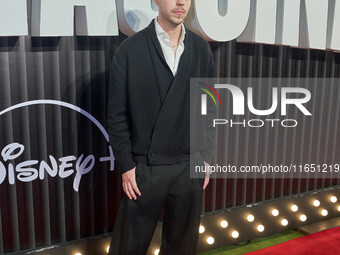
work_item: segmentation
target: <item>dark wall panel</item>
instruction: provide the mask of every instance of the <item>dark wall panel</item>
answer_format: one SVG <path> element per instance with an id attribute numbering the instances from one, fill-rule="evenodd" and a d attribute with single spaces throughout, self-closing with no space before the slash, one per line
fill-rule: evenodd
<path id="1" fill-rule="evenodd" d="M 0 115 L 0 151 L 9 144 L 16 142 L 25 145 L 24 153 L 17 159 L 5 162 L 1 156 L 0 161 L 6 168 L 6 178 L 0 185 L 0 254 L 35 248 L 111 232 L 121 196 L 120 179 L 116 171 L 110 172 L 109 162 L 100 163 L 98 158 L 109 155 L 108 146 L 102 134 L 94 124 L 81 114 L 65 107 L 47 104 L 40 104 L 20 108 Z M 0 112 L 19 103 L 42 99 L 62 101 L 79 107 L 93 116 L 105 127 L 109 70 L 112 57 L 125 36 L 117 37 L 64 37 L 54 38 L 4 37 L 0 38 Z M 318 77 L 340 77 L 340 54 L 326 51 L 304 50 L 278 46 L 243 44 L 234 41 L 223 43 L 211 43 L 216 65 L 216 77 L 271 77 L 275 78 Z M 340 184 L 338 179 L 299 179 L 295 180 L 281 179 L 217 179 L 212 180 L 205 193 L 204 212 L 245 205 L 251 203 L 282 197 Z M 76 159 L 68 170 L 75 168 L 76 162 L 83 155 L 94 155 L 96 162 L 92 171 L 82 176 L 78 193 L 73 188 L 75 173 L 66 178 L 44 176 L 43 180 L 38 179 L 26 183 L 14 178 L 15 184 L 9 184 L 9 168 L 27 160 L 45 161 L 51 166 L 50 155 L 54 157 L 60 166 L 60 158 L 74 155 Z M 339 141 L 338 120 L 325 115 L 325 121 L 336 128 L 326 138 L 318 133 L 319 127 L 306 127 L 307 135 L 304 139 L 317 135 L 316 144 L 309 148 L 318 148 L 322 151 L 327 150 L 326 155 L 334 160 L 339 160 L 339 151 L 336 151 L 335 143 Z M 257 160 L 258 153 L 249 153 L 249 148 L 257 148 L 256 139 L 266 139 L 266 137 L 257 137 L 256 131 L 249 131 L 248 136 L 242 137 L 224 137 L 248 153 L 243 156 L 243 160 Z M 270 131 L 268 136 L 275 150 L 265 156 L 274 161 L 280 151 L 279 136 L 276 132 Z M 332 116 L 339 116 L 340 84 L 337 84 L 332 103 Z M 311 154 L 299 146 L 300 140 L 296 139 L 294 152 L 286 157 L 288 162 L 291 157 L 307 157 Z M 239 154 L 227 147 L 222 152 L 226 157 L 237 158 Z M 325 114 L 329 109 L 330 105 L 325 104 Z"/>

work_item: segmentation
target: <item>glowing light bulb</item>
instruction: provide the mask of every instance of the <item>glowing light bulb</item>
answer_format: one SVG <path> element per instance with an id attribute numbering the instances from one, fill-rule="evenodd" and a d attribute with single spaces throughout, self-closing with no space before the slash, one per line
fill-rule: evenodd
<path id="1" fill-rule="evenodd" d="M 249 222 L 253 222 L 255 218 L 254 215 L 249 214 L 247 217 L 247 219 Z"/>
<path id="2" fill-rule="evenodd" d="M 199 229 L 199 233 L 204 233 L 205 231 L 205 227 L 201 225 L 200 225 Z"/>
<path id="3" fill-rule="evenodd" d="M 234 238 L 238 238 L 239 236 L 239 232 L 237 231 L 233 231 L 232 234 L 233 239 Z"/>
<path id="4" fill-rule="evenodd" d="M 257 226 L 257 230 L 260 232 L 263 232 L 265 228 L 264 227 L 264 226 L 260 224 L 260 225 Z"/>
<path id="5" fill-rule="evenodd" d="M 338 211 L 340 211 L 340 206 L 338 206 Z"/>
<path id="6" fill-rule="evenodd" d="M 214 243 L 214 238 L 210 236 L 209 236 L 206 240 L 209 245 L 210 243 L 210 245 Z"/>
<path id="7" fill-rule="evenodd" d="M 320 206 L 320 201 L 318 200 L 314 200 L 313 205 L 316 207 Z"/>
<path id="8" fill-rule="evenodd" d="M 281 225 L 286 226 L 288 225 L 288 220 L 286 219 L 282 219 L 281 221 Z"/>
<path id="9" fill-rule="evenodd" d="M 277 209 L 273 209 L 272 211 L 272 215 L 276 217 L 277 216 L 279 215 L 279 211 Z"/>
<path id="10" fill-rule="evenodd" d="M 323 216 L 327 216 L 328 215 L 328 211 L 325 209 L 324 208 L 321 212 L 322 217 Z"/>
<path id="11" fill-rule="evenodd" d="M 291 209 L 293 212 L 297 212 L 298 210 L 298 206 L 297 205 L 293 205 L 292 204 Z"/>
<path id="12" fill-rule="evenodd" d="M 227 228 L 228 226 L 228 222 L 226 220 L 222 220 L 220 224 L 222 228 Z"/>
<path id="13" fill-rule="evenodd" d="M 154 252 L 155 255 L 158 255 L 160 251 L 160 249 L 156 249 Z"/>
<path id="14" fill-rule="evenodd" d="M 307 216 L 303 214 L 301 215 L 300 216 L 300 220 L 304 222 L 305 221 L 307 220 Z"/>
<path id="15" fill-rule="evenodd" d="M 330 200 L 332 203 L 336 203 L 337 201 L 337 197 L 333 196 L 330 198 Z"/>
<path id="16" fill-rule="evenodd" d="M 79 252 L 74 255 L 82 255 L 82 253 L 79 253 Z"/>
<path id="17" fill-rule="evenodd" d="M 109 253 L 110 246 L 107 246 L 106 248 L 106 252 Z"/>

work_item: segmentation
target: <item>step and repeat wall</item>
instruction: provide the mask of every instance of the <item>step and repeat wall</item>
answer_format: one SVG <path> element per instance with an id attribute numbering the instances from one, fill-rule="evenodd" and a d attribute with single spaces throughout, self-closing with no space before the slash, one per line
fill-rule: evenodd
<path id="1" fill-rule="evenodd" d="M 114 159 L 106 130 L 107 96 L 111 59 L 125 36 L 121 32 L 119 36 L 94 37 L 82 36 L 42 37 L 21 36 L 15 37 L 0 37 L 0 254 L 38 248 L 110 233 L 112 229 L 122 193 L 119 174 L 114 169 Z M 216 77 L 269 78 L 287 79 L 306 78 L 340 78 L 340 53 L 329 51 L 300 49 L 282 46 L 240 43 L 234 40 L 227 42 L 211 42 L 216 68 Z M 222 209 L 229 209 L 259 202 L 277 199 L 339 185 L 339 178 L 307 178 L 291 178 L 272 179 L 255 178 L 243 179 L 229 178 L 212 179 L 205 193 L 203 214 Z M 340 84 L 335 83 L 331 90 L 317 90 L 319 96 L 323 98 L 315 107 L 331 128 L 326 128 L 322 125 L 304 125 L 305 132 L 315 140 L 307 146 L 300 146 L 299 134 L 287 138 L 290 146 L 282 146 L 282 139 L 274 139 L 268 134 L 268 142 L 276 151 L 277 160 L 285 153 L 287 162 L 298 155 L 305 154 L 321 163 L 322 159 L 330 157 L 330 161 L 339 160 L 340 151 L 339 114 Z M 265 158 L 272 158 L 271 149 L 262 147 L 261 138 L 249 127 L 245 127 L 246 140 L 243 135 L 231 133 L 227 136 L 229 146 L 219 151 L 217 157 L 244 158 L 245 148 L 251 148 L 247 155 L 254 161 Z"/>
<path id="2" fill-rule="evenodd" d="M 117 37 L 68 37 L 52 38 L 6 37 L 0 38 L 0 148 L 1 155 L 0 162 L 0 254 L 56 244 L 111 232 L 121 196 L 120 178 L 117 172 L 113 170 L 113 156 L 107 142 L 106 121 L 107 93 L 111 58 L 119 45 L 127 36 L 121 35 Z M 210 43 L 216 65 L 216 77 L 282 77 L 286 78 L 309 77 L 340 77 L 340 54 L 326 51 L 295 49 L 284 46 L 273 46 L 257 44 L 243 44 L 232 41 L 224 43 Z M 288 179 L 212 179 L 205 193 L 204 213 L 292 195 L 332 186 L 339 185 L 339 178 Z M 329 155 L 339 155 L 339 129 L 325 129 L 320 133 L 318 127 L 305 126 L 305 131 L 311 133 L 313 137 L 321 137 L 312 146 L 321 150 L 313 150 L 313 157 L 323 157 L 327 146 Z M 249 146 L 254 152 L 263 150 L 259 144 L 254 144 L 251 139 L 244 146 Z M 236 158 L 244 153 L 241 147 L 228 152 Z M 339 119 L 339 110 L 332 116 L 332 126 L 337 127 Z M 228 139 L 231 145 L 236 145 L 241 138 L 230 135 Z M 340 83 L 331 91 L 339 99 Z M 281 144 L 276 144 L 274 140 L 270 142 L 272 148 L 280 148 Z M 323 99 L 323 108 L 326 114 L 328 101 Z M 332 105 L 339 108 L 338 101 L 333 100 Z M 261 152 L 250 157 L 264 157 Z M 295 148 L 287 146 L 285 150 L 290 151 Z"/>

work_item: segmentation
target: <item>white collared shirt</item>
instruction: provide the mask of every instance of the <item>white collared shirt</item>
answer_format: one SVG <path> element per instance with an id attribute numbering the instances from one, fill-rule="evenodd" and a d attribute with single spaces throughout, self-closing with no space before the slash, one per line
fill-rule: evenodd
<path id="1" fill-rule="evenodd" d="M 164 31 L 160 25 L 157 20 L 157 18 L 155 18 L 155 28 L 157 37 L 159 41 L 166 61 L 172 72 L 175 77 L 176 75 L 180 59 L 181 56 L 184 51 L 184 42 L 185 34 L 186 32 L 184 26 L 182 22 L 182 31 L 178 46 L 175 55 L 173 49 L 173 48 L 170 43 L 170 38 L 168 34 Z"/>

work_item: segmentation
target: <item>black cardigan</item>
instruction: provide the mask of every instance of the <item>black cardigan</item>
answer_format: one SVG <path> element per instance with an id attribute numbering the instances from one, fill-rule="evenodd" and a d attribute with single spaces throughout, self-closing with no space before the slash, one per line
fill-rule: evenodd
<path id="1" fill-rule="evenodd" d="M 128 38 L 122 42 L 113 59 L 111 68 L 108 99 L 108 112 L 107 127 L 117 166 L 121 174 L 133 168 L 137 161 L 153 165 L 172 164 L 189 161 L 191 152 L 199 151 L 204 161 L 210 162 L 212 155 L 212 149 L 214 145 L 214 134 L 202 129 L 202 144 L 190 149 L 189 119 L 190 115 L 190 77 L 214 77 L 214 64 L 211 50 L 207 42 L 187 28 L 184 43 L 186 48 L 181 56 L 176 78 L 172 73 L 166 62 L 156 34 L 153 20 L 148 27 Z"/>

